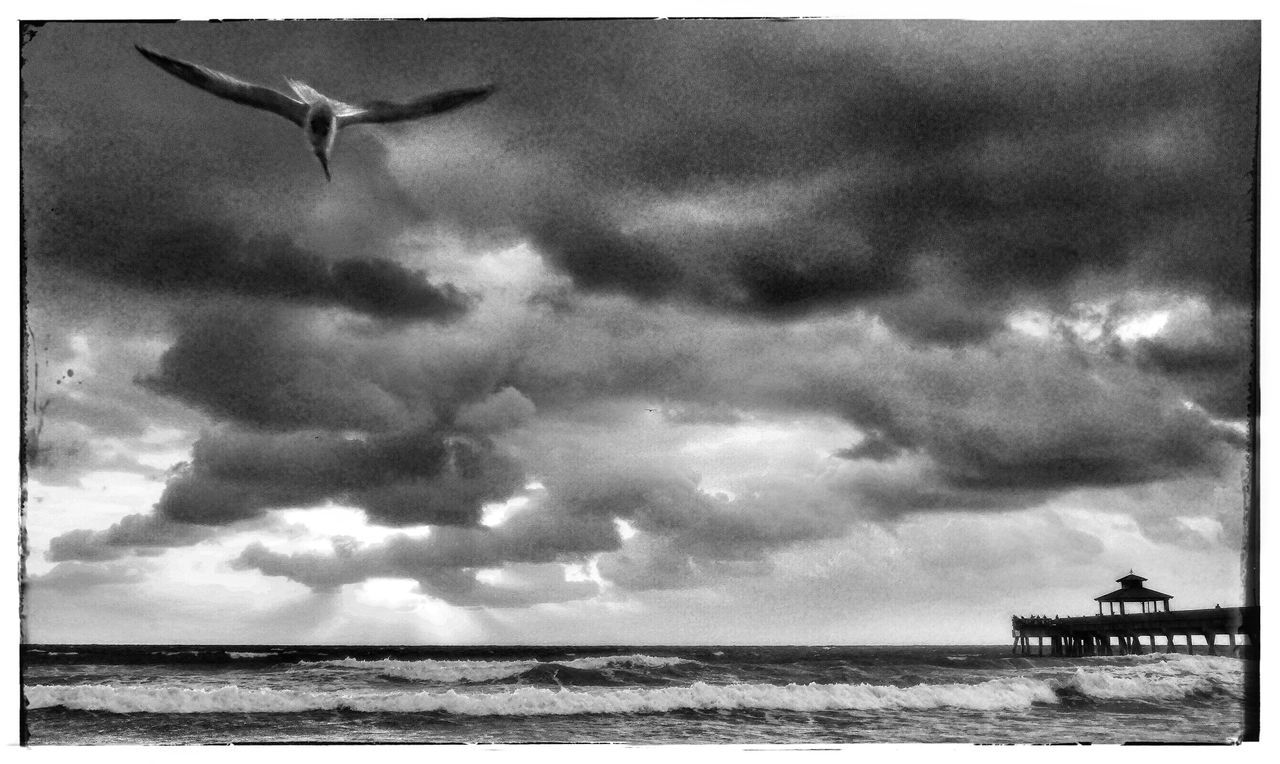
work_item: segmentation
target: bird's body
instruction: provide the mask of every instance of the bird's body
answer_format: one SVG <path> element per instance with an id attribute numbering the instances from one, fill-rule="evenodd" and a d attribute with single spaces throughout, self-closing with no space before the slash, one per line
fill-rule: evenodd
<path id="1" fill-rule="evenodd" d="M 363 105 L 353 105 L 329 97 L 300 81 L 287 79 L 293 95 L 289 95 L 268 87 L 242 81 L 224 73 L 196 64 L 168 57 L 136 45 L 136 49 L 148 60 L 179 79 L 225 99 L 282 116 L 302 128 L 308 144 L 321 163 L 327 179 L 331 177 L 327 163 L 340 128 L 363 123 L 383 123 L 421 118 L 451 110 L 486 97 L 493 91 L 492 85 L 440 92 L 406 102 L 373 101 Z"/>

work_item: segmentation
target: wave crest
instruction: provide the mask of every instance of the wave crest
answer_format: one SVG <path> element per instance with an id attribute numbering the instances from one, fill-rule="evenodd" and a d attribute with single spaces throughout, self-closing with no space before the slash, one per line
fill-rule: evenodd
<path id="1" fill-rule="evenodd" d="M 806 712 L 841 710 L 882 710 L 951 708 L 971 710 L 1024 710 L 1036 704 L 1055 704 L 1062 700 L 1096 702 L 1128 701 L 1165 703 L 1186 698 L 1233 696 L 1243 691 L 1241 663 L 1207 657 L 1143 660 L 1121 665 L 1076 667 L 1073 671 L 1002 677 L 974 683 L 923 683 L 912 686 L 859 683 L 768 684 L 764 683 L 709 684 L 701 681 L 675 686 L 537 686 L 533 684 L 422 689 L 313 690 L 227 686 L 201 688 L 179 685 L 36 685 L 24 689 L 31 709 L 54 707 L 122 713 L 285 713 L 343 709 L 357 712 L 432 713 L 486 716 L 644 713 L 695 710 L 773 709 Z M 662 667 L 697 661 L 641 655 L 586 657 L 562 661 L 416 661 L 343 659 L 310 665 L 375 671 L 381 675 L 437 682 L 494 680 L 520 675 L 539 681 L 556 672 L 611 672 L 615 669 Z"/>
<path id="2" fill-rule="evenodd" d="M 633 654 L 629 655 L 598 656 L 556 661 L 518 660 L 494 661 L 444 660 L 400 660 L 394 659 L 366 660 L 349 658 L 312 662 L 302 661 L 299 665 L 310 667 L 336 667 L 368 670 L 392 679 L 439 683 L 482 682 L 493 681 L 515 677 L 537 669 L 564 667 L 572 669 L 595 671 L 616 668 L 659 668 L 681 664 L 698 662 L 683 658 Z"/>
<path id="3" fill-rule="evenodd" d="M 1243 669 L 1238 660 L 1208 656 L 1184 656 L 1183 659 L 1145 662 L 1127 666 L 1112 666 L 1101 670 L 1080 668 L 1060 682 L 1060 691 L 1075 693 L 1097 700 L 1171 701 L 1191 697 L 1240 694 L 1243 690 Z"/>
<path id="4" fill-rule="evenodd" d="M 507 692 L 460 693 L 456 691 L 356 693 L 253 689 L 228 686 L 208 690 L 174 686 L 38 685 L 26 689 L 30 708 L 60 707 L 121 713 L 211 713 L 215 712 L 280 713 L 345 709 L 359 712 L 442 713 L 483 716 L 642 713 L 708 709 L 777 709 L 798 711 L 957 708 L 980 710 L 1024 709 L 1035 703 L 1056 703 L 1054 691 L 1043 681 L 1020 678 L 995 680 L 977 684 L 918 685 L 906 688 L 881 685 L 817 684 L 784 686 L 761 684 L 711 685 L 699 682 L 683 687 L 592 690 L 521 687 Z"/>

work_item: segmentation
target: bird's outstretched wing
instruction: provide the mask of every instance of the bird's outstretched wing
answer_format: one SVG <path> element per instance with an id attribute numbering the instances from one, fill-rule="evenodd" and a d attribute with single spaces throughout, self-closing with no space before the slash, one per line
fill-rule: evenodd
<path id="1" fill-rule="evenodd" d="M 301 126 L 307 113 L 307 105 L 271 88 L 242 81 L 224 73 L 199 65 L 164 56 L 135 44 L 139 53 L 157 66 L 178 78 L 213 94 L 237 103 L 275 113 Z"/>
<path id="2" fill-rule="evenodd" d="M 421 118 L 445 112 L 482 99 L 491 94 L 495 89 L 492 85 L 482 87 L 459 89 L 442 92 L 405 102 L 375 101 L 360 105 L 355 113 L 339 114 L 339 126 L 366 123 L 384 123 Z"/>

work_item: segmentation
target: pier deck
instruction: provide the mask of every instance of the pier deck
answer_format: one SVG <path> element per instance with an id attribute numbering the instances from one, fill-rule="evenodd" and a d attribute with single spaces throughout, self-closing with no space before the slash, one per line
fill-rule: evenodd
<path id="1" fill-rule="evenodd" d="M 1038 639 L 1035 654 L 1045 655 L 1045 640 L 1049 642 L 1049 655 L 1065 656 L 1130 654 L 1143 652 L 1141 638 L 1148 637 L 1150 652 L 1157 652 L 1156 638 L 1165 638 L 1165 652 L 1174 652 L 1175 639 L 1185 639 L 1188 653 L 1195 653 L 1191 637 L 1200 636 L 1205 640 L 1209 654 L 1216 654 L 1215 641 L 1218 636 L 1227 636 L 1232 655 L 1238 650 L 1237 635 L 1243 635 L 1251 646 L 1258 645 L 1259 627 L 1259 607 L 1253 606 L 1142 613 L 1058 618 L 1013 616 L 1012 622 L 1015 653 L 1033 654 L 1030 638 Z M 1116 640 L 1113 651 L 1112 637 Z"/>

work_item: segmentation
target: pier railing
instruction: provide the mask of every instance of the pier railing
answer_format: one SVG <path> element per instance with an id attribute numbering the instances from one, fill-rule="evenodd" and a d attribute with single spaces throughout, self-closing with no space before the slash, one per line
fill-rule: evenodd
<path id="1" fill-rule="evenodd" d="M 1156 650 L 1156 637 L 1164 637 L 1167 651 L 1173 651 L 1175 638 L 1185 638 L 1188 652 L 1194 652 L 1192 637 L 1199 636 L 1204 639 L 1210 654 L 1215 654 L 1215 638 L 1222 634 L 1228 638 L 1232 652 L 1238 648 L 1236 635 L 1244 635 L 1250 645 L 1258 644 L 1259 626 L 1259 608 L 1255 606 L 1113 615 L 1072 617 L 1014 616 L 1012 622 L 1015 652 L 1031 653 L 1030 638 L 1036 638 L 1038 642 L 1037 654 L 1044 654 L 1044 640 L 1049 639 L 1051 655 L 1113 654 L 1111 639 L 1116 637 L 1119 653 L 1124 654 L 1143 651 L 1139 638 L 1148 637 L 1151 652 Z"/>

